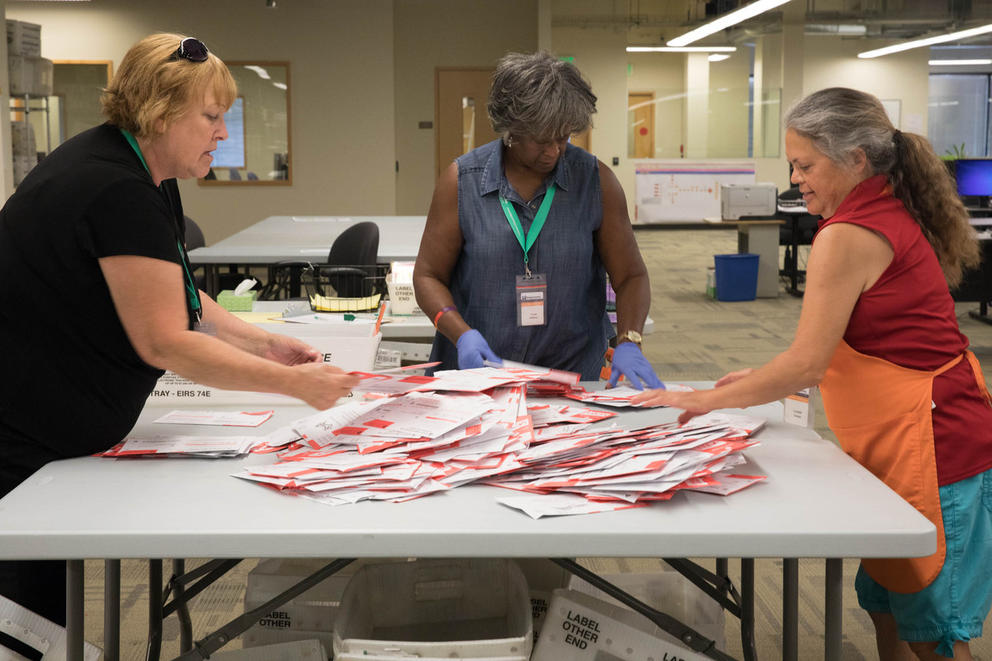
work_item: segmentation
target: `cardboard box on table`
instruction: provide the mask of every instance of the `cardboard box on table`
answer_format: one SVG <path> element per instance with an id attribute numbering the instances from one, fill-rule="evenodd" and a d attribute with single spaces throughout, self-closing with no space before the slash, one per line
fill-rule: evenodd
<path id="1" fill-rule="evenodd" d="M 373 371 L 382 333 L 374 333 L 374 324 L 362 322 L 326 322 L 307 324 L 272 321 L 254 324 L 267 331 L 299 338 L 320 352 L 324 361 L 347 371 Z M 148 400 L 149 404 L 203 405 L 212 403 L 257 405 L 297 401 L 284 395 L 220 389 L 196 383 L 172 372 L 167 372 L 159 380 Z"/>

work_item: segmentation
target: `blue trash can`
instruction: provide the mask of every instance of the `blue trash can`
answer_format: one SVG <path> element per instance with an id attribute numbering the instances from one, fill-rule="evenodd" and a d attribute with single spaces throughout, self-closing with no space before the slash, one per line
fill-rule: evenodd
<path id="1" fill-rule="evenodd" d="M 730 254 L 714 255 L 717 301 L 749 301 L 755 299 L 757 283 L 759 260 L 759 255 L 750 253 Z"/>

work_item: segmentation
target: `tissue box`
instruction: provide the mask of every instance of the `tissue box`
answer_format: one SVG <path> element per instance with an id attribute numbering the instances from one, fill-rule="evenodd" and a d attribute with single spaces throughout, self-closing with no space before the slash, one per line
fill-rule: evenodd
<path id="1" fill-rule="evenodd" d="M 221 290 L 217 296 L 216 301 L 220 306 L 229 311 L 251 311 L 258 292 L 253 290 L 241 295 L 235 295 L 233 290 Z"/>

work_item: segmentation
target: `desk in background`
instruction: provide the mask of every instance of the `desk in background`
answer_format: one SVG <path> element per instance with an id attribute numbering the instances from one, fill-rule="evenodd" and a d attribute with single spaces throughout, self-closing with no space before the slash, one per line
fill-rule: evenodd
<path id="1" fill-rule="evenodd" d="M 972 301 L 980 303 L 978 310 L 969 310 L 969 316 L 982 322 L 992 324 L 992 320 L 988 313 L 989 302 L 992 301 L 992 217 L 973 217 L 969 220 L 978 233 L 981 252 L 981 263 L 976 269 L 965 272 L 961 284 L 951 293 L 955 301 Z"/>
<path id="2" fill-rule="evenodd" d="M 840 659 L 842 628 L 842 557 L 917 557 L 934 551 L 937 535 L 933 524 L 835 446 L 808 429 L 783 424 L 780 403 L 751 408 L 749 412 L 770 419 L 757 438 L 762 444 L 745 452 L 750 463 L 740 469 L 769 475 L 767 481 L 728 497 L 683 492 L 656 506 L 591 515 L 533 519 L 494 501 L 506 492 L 496 487 L 468 486 L 404 503 L 366 502 L 334 508 L 300 498 L 293 498 L 229 476 L 244 464 L 273 462 L 272 454 L 229 460 L 128 460 L 87 457 L 49 463 L 0 501 L 0 559 L 68 559 L 68 659 L 82 659 L 83 558 L 107 558 L 107 583 L 112 586 L 121 558 L 246 558 L 335 556 L 340 557 L 579 557 L 742 558 L 742 594 L 752 596 L 741 612 L 753 621 L 753 559 L 760 557 L 785 558 L 783 658 L 794 659 L 798 635 L 798 558 L 826 558 L 825 657 L 830 660 Z M 674 420 L 678 411 L 670 409 L 628 410 L 606 423 L 634 427 Z M 105 600 L 106 659 L 117 659 L 120 590 Z M 282 405 L 257 433 L 264 434 L 314 411 L 304 405 Z M 146 407 L 133 434 L 164 433 L 152 421 L 173 407 Z M 196 435 L 243 434 L 244 429 L 173 425 L 167 433 Z M 237 405 L 210 409 L 239 410 Z M 162 605 L 152 594 L 152 608 Z"/>
<path id="3" fill-rule="evenodd" d="M 426 221 L 426 216 L 271 216 L 212 245 L 192 250 L 189 254 L 190 262 L 194 267 L 204 266 L 206 274 L 206 293 L 215 298 L 219 290 L 218 281 L 219 268 L 223 266 L 260 266 L 273 267 L 282 262 L 310 261 L 316 264 L 326 264 L 330 248 L 335 238 L 345 229 L 358 222 L 370 221 L 379 226 L 380 234 L 378 257 L 380 263 L 415 260 Z"/>

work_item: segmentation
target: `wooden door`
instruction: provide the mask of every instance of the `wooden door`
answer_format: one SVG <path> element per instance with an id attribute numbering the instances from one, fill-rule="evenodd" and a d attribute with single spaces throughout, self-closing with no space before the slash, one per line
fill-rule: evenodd
<path id="1" fill-rule="evenodd" d="M 439 176 L 457 157 L 498 137 L 492 130 L 486 110 L 493 68 L 437 68 L 435 79 L 435 104 L 436 172 Z"/>
<path id="2" fill-rule="evenodd" d="M 630 121 L 630 129 L 633 134 L 633 153 L 629 155 L 634 158 L 653 158 L 655 137 L 654 131 L 655 107 L 653 93 L 628 93 L 628 105 Z"/>

